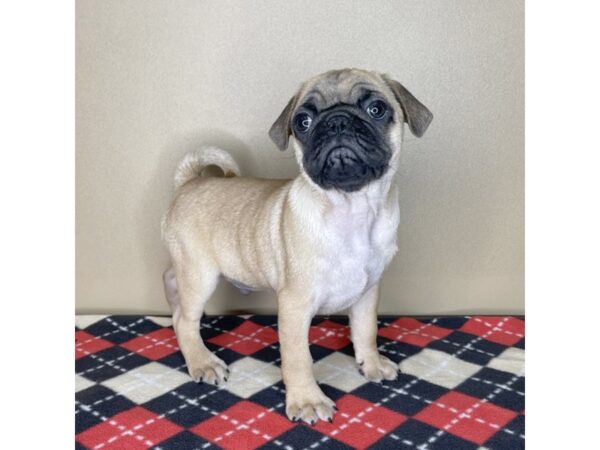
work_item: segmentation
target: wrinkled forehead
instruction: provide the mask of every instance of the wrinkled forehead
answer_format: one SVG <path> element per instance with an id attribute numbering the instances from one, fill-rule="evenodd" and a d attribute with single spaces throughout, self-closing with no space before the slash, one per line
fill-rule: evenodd
<path id="1" fill-rule="evenodd" d="M 306 104 L 311 104 L 320 110 L 342 103 L 349 104 L 355 104 L 361 99 L 373 95 L 378 95 L 388 99 L 393 97 L 390 90 L 382 79 L 375 74 L 363 71 L 351 70 L 338 70 L 325 73 L 306 82 L 301 91 L 298 101 L 298 106 Z"/>

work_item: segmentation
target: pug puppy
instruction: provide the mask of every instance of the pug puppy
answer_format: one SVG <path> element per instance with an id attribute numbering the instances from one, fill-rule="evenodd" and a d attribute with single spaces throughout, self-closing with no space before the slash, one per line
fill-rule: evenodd
<path id="1" fill-rule="evenodd" d="M 371 381 L 392 380 L 397 377 L 398 364 L 379 354 L 376 342 L 379 281 L 397 250 L 396 242 L 399 219 L 398 189 L 393 176 L 397 173 L 405 122 L 415 136 L 422 136 L 432 120 L 432 113 L 403 86 L 385 75 L 357 69 L 328 71 L 305 82 L 289 102 L 270 129 L 269 135 L 281 151 L 291 146 L 300 168 L 300 173 L 294 180 L 270 180 L 241 177 L 239 167 L 226 151 L 215 148 L 207 148 L 186 155 L 177 168 L 175 178 L 175 199 L 162 221 L 162 238 L 170 253 L 172 265 L 164 274 L 165 292 L 173 313 L 174 328 L 192 380 L 217 384 L 227 380 L 228 370 L 225 363 L 207 349 L 200 336 L 200 320 L 207 302 L 221 276 L 244 291 L 269 288 L 276 291 L 278 300 L 278 329 L 282 361 L 281 366 L 286 392 L 286 413 L 289 418 L 314 424 L 318 419 L 332 421 L 335 403 L 323 393 L 314 378 L 308 337 L 311 320 L 315 314 L 329 314 L 348 311 L 356 360 L 362 374 Z M 201 170 L 210 165 L 220 166 L 225 177 L 200 177 Z"/>

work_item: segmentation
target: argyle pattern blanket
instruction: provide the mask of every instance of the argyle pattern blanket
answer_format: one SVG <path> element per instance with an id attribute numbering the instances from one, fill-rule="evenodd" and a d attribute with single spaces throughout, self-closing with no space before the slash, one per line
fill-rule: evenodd
<path id="1" fill-rule="evenodd" d="M 229 365 L 231 375 L 227 382 L 219 386 L 195 383 L 190 379 L 169 318 L 144 316 L 77 316 L 75 333 L 76 385 L 75 403 L 76 449 L 131 450 L 151 448 L 169 450 L 216 449 L 365 449 L 524 449 L 524 323 L 523 318 L 478 316 L 428 318 L 380 317 L 378 342 L 380 353 L 399 363 L 401 372 L 397 380 L 372 383 L 361 376 L 354 358 L 347 319 L 336 317 L 314 318 L 309 337 L 315 376 L 323 391 L 336 402 L 338 410 L 332 423 L 320 421 L 314 426 L 289 421 L 285 416 L 284 387 L 281 378 L 276 316 L 216 316 L 203 318 L 201 332 L 207 346 Z"/>

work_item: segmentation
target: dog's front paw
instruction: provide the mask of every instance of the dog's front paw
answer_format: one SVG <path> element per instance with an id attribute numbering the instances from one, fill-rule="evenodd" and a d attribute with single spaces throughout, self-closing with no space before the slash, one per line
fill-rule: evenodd
<path id="1" fill-rule="evenodd" d="M 368 379 L 369 381 L 380 382 L 384 379 L 387 380 L 395 380 L 398 375 L 398 365 L 386 357 L 382 356 L 377 353 L 370 356 L 366 357 L 361 361 L 358 361 L 360 373 Z"/>
<path id="2" fill-rule="evenodd" d="M 321 390 L 318 386 L 311 388 L 304 388 L 287 389 L 286 396 L 286 414 L 290 420 L 295 421 L 301 420 L 309 424 L 313 425 L 320 419 L 325 421 L 332 422 L 335 411 L 335 402 L 328 398 Z"/>
<path id="3" fill-rule="evenodd" d="M 196 382 L 203 382 L 216 385 L 227 381 L 229 373 L 227 366 L 221 359 L 210 353 L 207 357 L 196 359 L 188 364 L 188 371 L 192 379 Z"/>

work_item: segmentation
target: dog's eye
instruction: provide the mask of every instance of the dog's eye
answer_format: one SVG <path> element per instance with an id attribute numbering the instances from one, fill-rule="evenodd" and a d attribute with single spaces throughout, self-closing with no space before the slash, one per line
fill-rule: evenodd
<path id="1" fill-rule="evenodd" d="M 366 110 L 367 114 L 372 118 L 378 120 L 383 118 L 387 110 L 387 106 L 382 100 L 376 100 L 369 104 Z"/>
<path id="2" fill-rule="evenodd" d="M 312 119 L 310 115 L 306 113 L 303 112 L 296 115 L 294 120 L 294 124 L 297 131 L 304 133 L 304 132 L 308 131 L 312 123 Z"/>
<path id="3" fill-rule="evenodd" d="M 312 119 L 310 115 L 306 113 L 299 113 L 299 114 L 295 116 L 294 123 L 296 130 L 303 133 L 308 131 L 312 123 Z"/>

